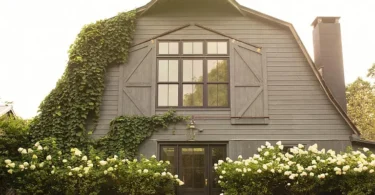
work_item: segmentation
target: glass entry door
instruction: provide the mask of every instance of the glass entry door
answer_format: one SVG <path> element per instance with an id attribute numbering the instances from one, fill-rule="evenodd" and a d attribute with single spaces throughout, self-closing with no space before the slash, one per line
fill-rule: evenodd
<path id="1" fill-rule="evenodd" d="M 207 166 L 208 164 L 206 156 L 207 156 L 207 146 L 204 147 L 200 146 L 183 146 L 179 148 L 179 174 L 178 174 L 180 178 L 185 184 L 179 188 L 179 194 L 184 195 L 206 195 L 208 184 L 208 179 Z"/>
<path id="2" fill-rule="evenodd" d="M 177 192 L 178 195 L 219 195 L 221 192 L 217 183 L 218 178 L 214 171 L 214 163 L 216 163 L 220 160 L 224 160 L 226 157 L 226 145 L 212 144 L 177 144 L 173 145 L 160 145 L 160 160 L 167 160 L 171 162 L 171 167 L 169 171 L 174 174 L 178 174 L 180 179 L 186 183 L 182 186 L 178 187 Z"/>

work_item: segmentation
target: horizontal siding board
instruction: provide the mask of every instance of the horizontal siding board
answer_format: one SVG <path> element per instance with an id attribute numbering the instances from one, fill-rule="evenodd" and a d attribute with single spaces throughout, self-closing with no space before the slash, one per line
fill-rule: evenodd
<path id="1" fill-rule="evenodd" d="M 274 47 L 272 48 L 267 48 L 267 52 L 280 53 L 286 53 L 297 52 L 301 52 L 302 55 L 302 52 L 300 48 L 298 47 L 291 47 L 293 48 L 289 47 Z"/>
<path id="2" fill-rule="evenodd" d="M 101 131 L 106 133 L 109 132 L 110 126 L 109 122 L 108 124 L 98 124 L 97 127 L 97 131 Z"/>
<path id="3" fill-rule="evenodd" d="M 115 72 L 119 72 L 119 66 L 117 65 L 114 66 L 112 65 L 110 66 L 106 69 L 106 74 L 107 74 Z"/>
<path id="4" fill-rule="evenodd" d="M 326 114 L 333 114 L 331 115 L 337 114 L 337 110 L 329 109 L 331 110 L 271 110 L 269 111 L 270 115 L 275 114 L 283 114 L 288 115 L 303 114 L 317 115 Z"/>
<path id="5" fill-rule="evenodd" d="M 274 120 L 270 120 L 270 125 L 278 125 L 282 124 L 289 125 L 314 125 L 318 124 L 323 125 L 327 124 L 328 125 L 345 125 L 345 122 L 342 120 L 329 119 L 323 120 L 314 120 L 316 119 L 308 120 L 300 119 L 292 120 L 288 120 L 284 119 L 280 120 L 272 119 Z"/>
<path id="6" fill-rule="evenodd" d="M 305 113 L 301 114 L 294 114 L 294 115 L 278 114 L 280 115 L 274 114 L 270 116 L 270 120 L 276 119 L 281 120 L 291 120 L 289 119 L 298 120 L 336 120 L 342 120 L 342 119 L 339 115 L 335 114 L 323 114 L 315 115 Z"/>
<path id="7" fill-rule="evenodd" d="M 117 109 L 115 110 L 102 110 L 100 114 L 102 115 L 100 116 L 107 115 L 117 116 Z"/>
<path id="8" fill-rule="evenodd" d="M 117 76 L 110 76 L 112 77 L 107 77 L 105 78 L 105 82 L 118 82 L 119 81 L 119 77 Z"/>
<path id="9" fill-rule="evenodd" d="M 115 101 L 108 100 L 104 100 L 106 101 L 102 101 L 102 105 L 115 106 L 116 105 L 117 107 L 118 101 L 114 100 Z"/>
<path id="10" fill-rule="evenodd" d="M 325 95 L 325 93 L 320 90 L 307 90 L 303 91 L 295 90 L 271 90 L 267 93 L 271 96 L 284 96 L 307 95 Z"/>
<path id="11" fill-rule="evenodd" d="M 240 140 L 293 140 L 349 140 L 349 136 L 347 135 L 323 135 L 325 136 L 319 135 L 304 135 L 302 138 L 301 135 L 284 135 L 280 134 L 266 135 L 240 135 L 242 136 L 234 135 L 224 135 L 226 136 L 214 134 L 216 135 L 202 135 L 196 136 L 195 141 L 217 141 Z M 186 135 L 174 135 L 170 136 L 162 135 L 155 135 L 151 138 L 161 141 L 185 141 L 189 139 L 190 138 Z"/>
<path id="12" fill-rule="evenodd" d="M 299 46 L 295 43 L 291 44 L 290 42 L 290 44 L 282 43 L 261 43 L 260 45 L 264 48 L 280 48 L 278 47 L 293 48 L 297 47 Z M 243 40 L 247 40 L 245 39 L 240 39 Z M 239 35 L 238 37 L 240 37 Z"/>
<path id="13" fill-rule="evenodd" d="M 268 88 L 270 92 L 273 91 L 322 91 L 321 86 L 269 86 Z"/>
<path id="14" fill-rule="evenodd" d="M 305 67 L 307 66 L 307 62 L 295 61 L 268 61 L 267 66 L 268 67 Z"/>
<path id="15" fill-rule="evenodd" d="M 267 72 L 268 76 L 315 76 L 312 72 L 308 71 L 310 72 L 303 72 L 299 71 L 299 72 L 290 71 L 284 72 L 286 71 L 278 71 L 280 72 L 274 71 L 276 72 Z"/>
<path id="16" fill-rule="evenodd" d="M 289 125 L 287 126 L 296 125 L 318 125 L 316 124 L 323 125 L 345 125 L 345 122 L 342 120 L 328 119 L 324 120 L 312 119 L 309 120 L 305 119 L 272 119 L 269 124 L 271 124 L 268 126 L 275 125 Z M 196 124 L 199 125 L 229 125 L 231 124 L 230 120 L 226 119 L 219 119 L 215 120 L 205 119 L 195 119 Z"/>
<path id="17" fill-rule="evenodd" d="M 106 72 L 106 77 L 119 77 L 120 74 L 118 70 L 113 70 L 115 71 Z"/>
<path id="18" fill-rule="evenodd" d="M 271 86 L 297 86 L 295 85 L 300 86 L 319 86 L 319 85 L 318 81 L 297 81 L 299 80 L 293 81 L 276 80 L 272 80 L 268 82 L 268 85 Z"/>
<path id="19" fill-rule="evenodd" d="M 116 117 L 118 116 L 116 115 L 111 115 L 101 114 L 100 112 L 100 120 L 112 120 Z"/>
<path id="20" fill-rule="evenodd" d="M 304 110 L 308 109 L 313 110 L 321 110 L 325 109 L 330 108 L 334 109 L 333 106 L 327 105 L 310 105 L 306 104 L 308 105 L 271 105 L 269 106 L 270 110 Z"/>
<path id="21" fill-rule="evenodd" d="M 328 100 L 274 100 L 269 102 L 269 105 L 298 105 L 302 104 L 315 105 L 324 105 L 322 104 L 328 105 L 332 105 L 330 101 Z"/>
<path id="22" fill-rule="evenodd" d="M 289 81 L 312 81 L 317 80 L 316 77 L 317 76 L 306 76 L 302 75 L 298 76 L 274 76 L 269 75 L 268 80 L 271 81 L 282 81 L 280 80 Z"/>
<path id="23" fill-rule="evenodd" d="M 103 96 L 103 101 L 117 101 L 118 100 L 118 96 Z"/>
<path id="24" fill-rule="evenodd" d="M 278 95 L 274 96 L 270 95 L 269 98 L 270 101 L 275 100 L 326 100 L 327 98 L 327 96 L 325 95 L 296 95 L 292 96 L 282 95 Z"/>
<path id="25" fill-rule="evenodd" d="M 100 110 L 103 111 L 117 111 L 118 110 L 118 106 L 116 105 L 106 105 L 102 104 L 100 107 Z"/>
<path id="26" fill-rule="evenodd" d="M 239 133 L 244 134 L 252 132 L 258 132 L 255 134 L 268 134 L 267 130 L 274 132 L 284 130 L 295 130 L 308 132 L 313 131 L 317 131 L 330 130 L 335 131 L 342 130 L 346 130 L 347 126 L 345 124 L 331 125 L 324 125 L 320 124 L 310 125 L 288 125 L 290 124 L 282 125 L 240 125 L 220 124 L 219 126 L 216 124 L 201 124 L 200 121 L 196 121 L 196 126 L 204 130 L 203 132 L 207 131 L 216 132 L 214 131 L 223 132 L 218 130 L 228 131 L 232 131 Z M 169 128 L 170 130 L 183 131 L 188 131 L 185 125 L 176 125 Z M 346 131 L 341 131 L 344 132 Z"/>
<path id="27" fill-rule="evenodd" d="M 106 85 L 105 87 L 105 91 L 118 91 L 119 90 L 118 86 L 113 85 L 109 86 L 111 85 Z"/>
<path id="28" fill-rule="evenodd" d="M 306 66 L 307 67 L 269 67 L 267 68 L 268 72 L 311 72 L 312 70 L 311 68 Z"/>
<path id="29" fill-rule="evenodd" d="M 99 125 L 109 125 L 112 120 L 115 119 L 115 118 L 111 119 L 100 119 L 98 122 Z"/>
<path id="30" fill-rule="evenodd" d="M 239 135 L 237 136 L 246 135 L 323 135 L 321 134 L 328 135 L 347 135 L 347 136 L 351 135 L 349 131 L 342 131 L 341 129 L 337 130 L 328 130 L 310 129 L 307 131 L 303 129 L 283 130 L 266 130 L 268 131 L 260 130 L 226 130 L 208 129 L 204 129 L 204 131 L 200 132 L 199 136 L 208 135 Z M 186 131 L 180 131 L 176 130 L 173 134 L 172 131 L 161 131 L 156 133 L 156 135 L 186 135 Z"/>
<path id="31" fill-rule="evenodd" d="M 118 96 L 118 92 L 119 94 L 118 90 L 105 90 L 104 92 L 104 96 Z"/>
<path id="32" fill-rule="evenodd" d="M 267 52 L 267 57 L 270 58 L 304 58 L 303 52 L 302 54 L 299 50 L 298 52 L 290 52 L 286 53 L 285 51 L 285 53 L 275 52 Z M 270 65 L 270 63 L 267 64 Z M 307 64 L 302 64 L 305 65 Z M 293 41 L 295 41 L 294 39 Z"/>
<path id="33" fill-rule="evenodd" d="M 307 59 L 305 58 L 267 58 L 267 62 L 307 62 Z"/>
<path id="34" fill-rule="evenodd" d="M 105 85 L 108 86 L 118 86 L 119 84 L 119 82 L 117 81 L 107 80 L 106 82 L 105 80 Z"/>

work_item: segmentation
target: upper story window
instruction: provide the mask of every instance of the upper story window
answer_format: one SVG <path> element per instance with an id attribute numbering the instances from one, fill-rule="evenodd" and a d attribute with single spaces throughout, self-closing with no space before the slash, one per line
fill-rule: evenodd
<path id="1" fill-rule="evenodd" d="M 229 64 L 228 41 L 158 41 L 158 52 L 157 64 L 158 68 L 157 79 L 158 84 L 157 91 L 157 103 L 158 107 L 229 107 Z"/>

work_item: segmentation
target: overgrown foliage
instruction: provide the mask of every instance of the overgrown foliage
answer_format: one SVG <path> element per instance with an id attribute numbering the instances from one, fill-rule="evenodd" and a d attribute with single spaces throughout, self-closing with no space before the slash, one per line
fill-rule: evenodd
<path id="1" fill-rule="evenodd" d="M 113 155 L 120 151 L 124 151 L 124 155 L 129 158 L 135 157 L 138 151 L 139 146 L 142 142 L 148 138 L 156 131 L 162 128 L 166 128 L 169 126 L 188 119 L 188 118 L 181 116 L 177 116 L 174 111 L 169 111 L 162 115 L 155 115 L 150 117 L 142 116 L 121 116 L 113 120 L 110 125 L 111 128 L 109 133 L 104 137 L 99 140 L 96 146 L 99 150 L 104 152 L 108 155 Z"/>
<path id="2" fill-rule="evenodd" d="M 89 115 L 97 120 L 100 106 L 104 89 L 104 81 L 106 68 L 111 65 L 118 65 L 127 62 L 128 52 L 131 44 L 136 22 L 136 11 L 131 11 L 126 13 L 121 13 L 112 18 L 98 21 L 92 24 L 86 25 L 78 35 L 76 40 L 69 50 L 69 59 L 67 67 L 62 77 L 58 82 L 56 86 L 40 105 L 40 113 L 33 121 L 31 127 L 31 134 L 34 141 L 49 137 L 55 137 L 58 144 L 63 150 L 68 150 L 72 147 L 85 147 L 89 139 L 90 131 L 86 129 L 86 123 Z"/>
<path id="3" fill-rule="evenodd" d="M 361 78 L 357 78 L 357 80 L 350 84 L 346 86 L 347 107 L 347 111 L 349 116 L 353 122 L 357 127 L 361 133 L 363 138 L 371 140 L 375 140 L 375 85 Z M 375 63 L 368 71 L 368 77 L 375 80 Z"/>
<path id="4" fill-rule="evenodd" d="M 28 124 L 29 122 L 20 118 L 10 117 L 6 116 L 2 116 L 0 119 L 0 162 L 4 162 L 5 158 L 11 158 L 16 160 L 20 160 L 17 150 L 18 147 L 25 147 L 30 145 L 29 132 Z M 4 192 L 12 185 L 9 180 L 5 180 L 8 176 L 7 171 L 4 166 L 0 166 L 0 192 Z"/>
<path id="5" fill-rule="evenodd" d="M 370 195 L 375 194 L 375 155 L 370 152 L 368 148 L 363 148 L 363 151 L 348 151 L 345 153 L 337 154 L 331 150 L 325 151 L 325 149 L 319 150 L 316 144 L 311 146 L 307 149 L 301 144 L 293 148 L 288 152 L 283 152 L 284 147 L 280 141 L 274 146 L 267 142 L 265 146 L 261 146 L 258 150 L 259 154 L 256 154 L 248 159 L 244 159 L 240 155 L 236 161 L 227 158 L 225 162 L 221 160 L 214 167 L 219 178 L 218 183 L 223 189 L 225 195 L 270 195 L 274 194 L 281 195 L 304 195 L 327 194 Z"/>
<path id="6" fill-rule="evenodd" d="M 12 187 L 16 190 L 17 194 L 41 194 L 46 195 L 65 194 L 70 195 L 120 194 L 133 195 L 170 194 L 174 194 L 174 188 L 178 185 L 183 185 L 183 181 L 179 180 L 177 175 L 174 176 L 165 170 L 170 166 L 169 162 L 157 161 L 155 155 L 149 159 L 142 158 L 140 161 L 135 160 L 121 159 L 117 155 L 104 159 L 99 156 L 93 151 L 85 155 L 83 152 L 76 148 L 71 149 L 70 154 L 65 154 L 60 151 L 54 139 L 47 139 L 43 141 L 38 142 L 31 148 L 19 148 L 18 151 L 21 156 L 21 160 L 15 162 L 12 158 L 0 162 L 1 166 L 7 169 L 7 180 L 11 180 L 14 182 Z"/>

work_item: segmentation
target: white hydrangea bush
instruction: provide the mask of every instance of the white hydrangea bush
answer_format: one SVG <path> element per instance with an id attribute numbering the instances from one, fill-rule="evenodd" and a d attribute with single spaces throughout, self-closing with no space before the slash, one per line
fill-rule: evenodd
<path id="1" fill-rule="evenodd" d="M 19 189 L 16 189 L 19 194 L 37 194 L 37 192 L 51 190 L 49 194 L 96 194 L 103 193 L 104 186 L 110 191 L 106 193 L 129 194 L 153 194 L 161 192 L 173 194 L 175 186 L 184 184 L 177 176 L 167 171 L 170 164 L 168 161 L 158 161 L 154 154 L 150 159 L 142 158 L 139 160 L 120 159 L 117 155 L 104 159 L 100 158 L 99 156 L 87 155 L 77 148 L 72 148 L 69 155 L 64 155 L 55 148 L 51 149 L 47 146 L 43 146 L 38 142 L 31 148 L 19 148 L 18 151 L 22 157 L 22 161 L 15 162 L 10 159 L 4 160 L 3 164 L 7 170 L 9 178 L 19 182 Z M 22 178 L 20 181 L 15 178 Z"/>
<path id="2" fill-rule="evenodd" d="M 332 150 L 318 149 L 317 143 L 307 148 L 301 144 L 292 148 L 287 152 L 283 152 L 284 147 L 280 141 L 273 146 L 268 142 L 257 149 L 259 153 L 247 159 L 243 159 L 241 154 L 236 161 L 228 158 L 225 161 L 221 160 L 213 166 L 219 178 L 218 182 L 226 195 L 233 194 L 301 194 L 310 193 L 317 194 L 325 192 L 326 193 L 367 194 L 375 194 L 375 155 L 366 148 L 356 151 L 350 151 L 338 154 Z"/>

